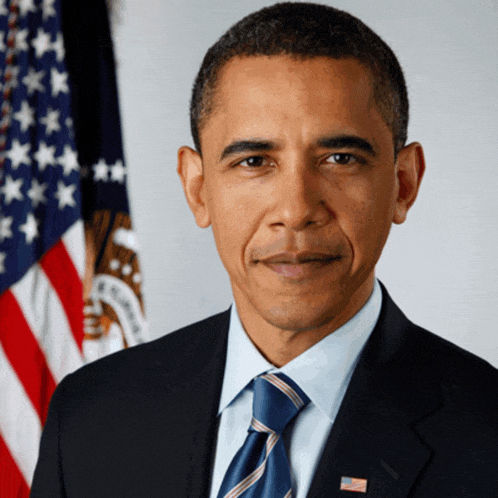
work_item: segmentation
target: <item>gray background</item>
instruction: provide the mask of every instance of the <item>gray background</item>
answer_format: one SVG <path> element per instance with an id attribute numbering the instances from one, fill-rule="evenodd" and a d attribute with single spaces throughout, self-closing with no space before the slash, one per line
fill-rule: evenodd
<path id="1" fill-rule="evenodd" d="M 330 4 L 360 17 L 394 49 L 406 74 L 411 105 L 410 141 L 421 141 L 425 150 L 427 169 L 419 198 L 404 225 L 394 227 L 376 273 L 385 284 L 395 300 L 412 320 L 498 365 L 498 250 L 498 200 L 498 0 L 428 0 L 408 1 L 338 0 Z M 114 30 L 126 158 L 129 172 L 128 183 L 133 219 L 140 242 L 146 309 L 152 339 L 227 307 L 232 299 L 227 276 L 218 258 L 210 230 L 198 229 L 189 211 L 175 170 L 177 147 L 192 144 L 187 113 L 191 86 L 206 49 L 232 24 L 245 15 L 273 2 L 238 0 L 120 0 Z"/>

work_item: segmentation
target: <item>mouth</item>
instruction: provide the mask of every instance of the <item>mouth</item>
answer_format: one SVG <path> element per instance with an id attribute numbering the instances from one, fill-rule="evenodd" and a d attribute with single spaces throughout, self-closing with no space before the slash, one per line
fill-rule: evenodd
<path id="1" fill-rule="evenodd" d="M 343 256 L 320 253 L 309 252 L 293 253 L 284 252 L 254 262 L 263 264 L 278 275 L 282 277 L 293 279 L 301 279 L 310 278 L 316 275 L 317 271 L 322 270 L 342 259 Z"/>

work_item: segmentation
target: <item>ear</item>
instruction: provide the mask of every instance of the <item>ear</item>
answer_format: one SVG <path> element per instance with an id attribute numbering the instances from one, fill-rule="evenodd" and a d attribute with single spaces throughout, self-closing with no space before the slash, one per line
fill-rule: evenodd
<path id="1" fill-rule="evenodd" d="M 195 218 L 197 225 L 202 228 L 208 227 L 211 223 L 210 216 L 206 201 L 205 185 L 203 171 L 202 159 L 199 153 L 189 147 L 183 146 L 178 151 L 178 157 L 177 172 L 180 178 L 188 204 Z"/>
<path id="2" fill-rule="evenodd" d="M 419 143 L 415 142 L 404 147 L 398 155 L 396 163 L 398 186 L 398 196 L 395 207 L 393 219 L 393 223 L 400 224 L 405 221 L 408 211 L 415 201 L 417 196 L 425 169 L 425 161 L 422 147 Z"/>

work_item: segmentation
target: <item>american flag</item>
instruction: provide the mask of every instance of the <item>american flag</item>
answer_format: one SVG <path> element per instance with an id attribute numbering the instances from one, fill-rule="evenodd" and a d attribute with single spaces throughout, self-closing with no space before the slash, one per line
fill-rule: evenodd
<path id="1" fill-rule="evenodd" d="M 54 0 L 0 0 L 0 51 L 3 100 L 0 128 L 0 497 L 5 498 L 27 496 L 37 458 L 39 441 L 50 398 L 58 382 L 68 373 L 105 353 L 144 341 L 146 337 L 135 238 L 129 217 L 112 50 L 104 2 L 78 2 Z M 84 33 L 90 26 L 96 33 Z"/>
<path id="2" fill-rule="evenodd" d="M 341 479 L 340 490 L 347 491 L 363 493 L 366 493 L 367 489 L 367 481 L 366 479 L 350 477 L 342 477 Z"/>

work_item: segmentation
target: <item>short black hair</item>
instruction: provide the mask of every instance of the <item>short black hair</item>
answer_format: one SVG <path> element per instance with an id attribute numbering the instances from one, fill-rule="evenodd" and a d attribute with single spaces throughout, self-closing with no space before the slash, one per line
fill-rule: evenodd
<path id="1" fill-rule="evenodd" d="M 283 2 L 264 8 L 245 17 L 234 25 L 207 51 L 194 83 L 190 108 L 190 121 L 193 140 L 197 151 L 201 154 L 200 132 L 212 110 L 216 84 L 220 71 L 228 61 L 235 57 L 286 55 L 298 59 L 307 59 L 324 56 L 334 59 L 354 58 L 370 70 L 374 78 L 374 96 L 379 111 L 392 133 L 395 156 L 404 146 L 407 138 L 408 116 L 408 99 L 406 85 L 402 70 L 396 56 L 385 42 L 359 19 L 344 11 L 322 4 Z"/>

